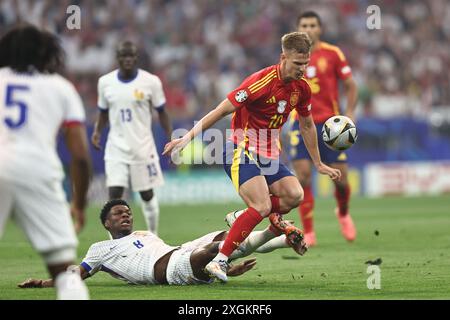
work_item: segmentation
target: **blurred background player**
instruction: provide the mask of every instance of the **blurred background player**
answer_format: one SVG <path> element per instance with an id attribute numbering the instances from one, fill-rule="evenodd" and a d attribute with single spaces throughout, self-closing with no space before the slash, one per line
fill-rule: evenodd
<path id="1" fill-rule="evenodd" d="M 311 89 L 312 96 L 311 100 L 313 108 L 312 116 L 318 132 L 320 133 L 324 122 L 329 118 L 340 113 L 339 106 L 338 81 L 342 79 L 345 90 L 347 104 L 345 110 L 345 115 L 354 120 L 354 111 L 356 107 L 358 94 L 356 84 L 352 77 L 352 72 L 342 51 L 337 47 L 320 40 L 322 23 L 319 15 L 309 10 L 299 16 L 297 22 L 298 31 L 308 33 L 313 43 L 310 61 L 305 74 Z M 313 225 L 314 195 L 312 189 L 312 162 L 311 158 L 304 148 L 305 144 L 299 137 L 302 127 L 296 115 L 291 131 L 290 152 L 292 165 L 304 191 L 304 199 L 299 207 L 299 211 L 305 234 L 305 241 L 310 246 L 314 246 L 316 242 L 316 237 Z M 341 226 L 341 232 L 348 241 L 353 241 L 356 236 L 356 230 L 349 212 L 350 188 L 348 181 L 348 172 L 347 157 L 345 153 L 331 150 L 319 139 L 319 148 L 321 159 L 327 164 L 341 171 L 343 177 L 339 180 L 334 180 L 337 205 L 335 213 Z"/>
<path id="2" fill-rule="evenodd" d="M 137 67 L 138 54 L 136 45 L 129 41 L 125 41 L 117 47 L 117 61 L 120 68 L 101 77 L 98 82 L 98 107 L 100 112 L 94 128 L 91 140 L 96 149 L 100 149 L 101 132 L 109 122 L 110 130 L 107 140 L 104 158 L 105 162 L 106 182 L 110 199 L 121 199 L 125 189 L 130 184 L 133 191 L 139 192 L 142 200 L 142 209 L 148 229 L 156 234 L 159 220 L 159 206 L 153 189 L 162 185 L 164 181 L 158 155 L 151 128 L 152 118 L 152 109 L 156 109 L 162 126 L 169 140 L 172 132 L 171 123 L 165 109 L 166 100 L 160 79 L 156 76 Z"/>
<path id="3" fill-rule="evenodd" d="M 206 270 L 219 279 L 226 282 L 227 261 L 232 253 L 261 221 L 272 213 L 283 214 L 298 206 L 303 198 L 303 191 L 299 182 L 287 167 L 279 161 L 279 132 L 292 110 L 296 109 L 299 113 L 302 126 L 302 135 L 306 142 L 306 146 L 318 171 L 337 180 L 340 176 L 339 170 L 331 168 L 321 162 L 317 144 L 317 135 L 311 114 L 311 92 L 308 84 L 302 79 L 310 58 L 311 42 L 305 33 L 294 32 L 284 35 L 281 40 L 282 50 L 279 64 L 268 67 L 251 75 L 237 88 L 229 93 L 226 99 L 199 121 L 186 135 L 167 144 L 163 154 L 180 151 L 196 136 L 229 114 L 233 113 L 231 141 L 227 142 L 224 153 L 224 168 L 247 207 L 247 208 L 233 223 L 223 246 L 217 256 L 206 266 Z M 287 234 L 291 232 L 297 233 L 297 240 L 302 237 L 301 230 L 286 230 L 278 217 L 270 220 Z"/>
<path id="4" fill-rule="evenodd" d="M 24 232 L 34 247 L 42 256 L 55 283 L 58 299 L 88 299 L 88 292 L 78 273 L 66 272 L 67 268 L 73 264 L 76 257 L 77 240 L 69 212 L 75 217 L 77 232 L 83 228 L 89 179 L 90 162 L 86 132 L 84 125 L 85 115 L 81 99 L 72 84 L 58 74 L 63 65 L 64 53 L 55 36 L 31 26 L 19 26 L 8 32 L 0 41 L 0 204 L 0 236 L 3 231 L 7 218 L 11 215 Z M 66 200 L 62 185 L 64 174 L 61 162 L 56 151 L 56 140 L 58 132 L 61 127 L 68 148 L 72 158 L 71 165 L 71 173 L 73 188 L 73 200 L 70 210 Z"/>
<path id="5" fill-rule="evenodd" d="M 133 217 L 131 209 L 127 202 L 119 199 L 107 201 L 100 214 L 100 219 L 103 227 L 107 229 L 112 236 L 113 240 L 102 241 L 92 244 L 79 267 L 82 278 L 86 279 L 99 271 L 103 271 L 118 279 L 134 284 L 142 284 L 151 285 L 156 284 L 187 285 L 211 283 L 212 279 L 204 269 L 206 264 L 214 258 L 227 233 L 226 231 L 217 231 L 209 233 L 199 238 L 175 247 L 167 244 L 157 236 L 147 231 L 133 231 Z M 285 248 L 289 246 L 284 235 L 269 241 L 258 242 L 261 237 L 255 237 L 258 233 L 270 232 L 269 227 L 263 231 L 253 232 L 232 255 L 232 259 L 240 258 L 254 252 L 267 253 L 279 248 Z M 250 259 L 230 267 L 227 271 L 227 275 L 234 276 L 241 275 L 253 268 L 256 263 L 256 259 Z M 53 280 L 29 279 L 18 285 L 22 288 L 45 287 L 53 286 Z M 303 241 L 293 249 L 302 256 L 307 249 Z"/>

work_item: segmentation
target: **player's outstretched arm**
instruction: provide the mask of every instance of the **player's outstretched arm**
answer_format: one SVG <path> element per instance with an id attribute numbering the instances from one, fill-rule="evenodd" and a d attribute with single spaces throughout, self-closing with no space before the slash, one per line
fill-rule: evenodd
<path id="1" fill-rule="evenodd" d="M 228 276 L 238 276 L 243 274 L 247 272 L 253 268 L 256 264 L 256 258 L 252 258 L 244 261 L 236 265 L 231 266 L 227 273 Z"/>
<path id="2" fill-rule="evenodd" d="M 216 108 L 211 111 L 205 116 L 186 134 L 181 138 L 173 140 L 166 144 L 164 148 L 163 155 L 180 152 L 192 139 L 203 131 L 208 129 L 218 121 L 228 115 L 234 112 L 235 108 L 228 99 L 224 99 Z"/>
<path id="3" fill-rule="evenodd" d="M 335 180 L 335 179 L 339 180 L 341 176 L 340 170 L 332 168 L 326 165 L 321 161 L 320 154 L 318 148 L 318 144 L 317 131 L 313 120 L 312 115 L 305 117 L 300 116 L 299 121 L 301 128 L 301 134 L 304 140 L 306 147 L 317 170 L 320 174 L 328 175 L 331 179 Z"/>
<path id="4" fill-rule="evenodd" d="M 30 278 L 21 283 L 17 284 L 19 288 L 46 288 L 53 287 L 55 282 L 51 279 L 44 280 L 40 279 L 36 279 Z M 80 275 L 83 280 L 89 277 L 90 276 L 88 272 L 81 266 L 79 266 Z"/>

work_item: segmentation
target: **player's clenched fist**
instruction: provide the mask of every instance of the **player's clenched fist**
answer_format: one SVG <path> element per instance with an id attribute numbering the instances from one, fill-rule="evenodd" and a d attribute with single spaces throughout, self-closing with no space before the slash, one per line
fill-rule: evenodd
<path id="1" fill-rule="evenodd" d="M 91 137 L 91 142 L 95 149 L 100 150 L 101 148 L 100 142 L 101 136 L 98 132 L 94 132 Z"/>
<path id="2" fill-rule="evenodd" d="M 317 166 L 317 171 L 321 174 L 327 175 L 333 180 L 340 180 L 341 176 L 341 171 L 338 169 L 332 168 L 322 163 L 321 164 Z"/>

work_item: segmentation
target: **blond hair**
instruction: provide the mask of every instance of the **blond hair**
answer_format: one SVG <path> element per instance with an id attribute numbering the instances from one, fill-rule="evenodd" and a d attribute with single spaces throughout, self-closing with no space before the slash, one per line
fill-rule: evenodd
<path id="1" fill-rule="evenodd" d="M 307 33 L 303 32 L 293 32 L 286 34 L 281 38 L 281 42 L 283 53 L 285 53 L 288 51 L 294 51 L 297 53 L 305 54 L 309 54 L 312 46 L 312 42 L 310 38 Z"/>

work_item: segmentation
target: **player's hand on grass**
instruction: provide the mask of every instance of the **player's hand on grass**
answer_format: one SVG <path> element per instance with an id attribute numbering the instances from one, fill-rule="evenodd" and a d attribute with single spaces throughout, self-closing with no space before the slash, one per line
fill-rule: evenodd
<path id="1" fill-rule="evenodd" d="M 101 134 L 97 132 L 94 131 L 91 137 L 91 142 L 95 149 L 97 150 L 101 150 L 100 139 L 101 141 Z"/>
<path id="2" fill-rule="evenodd" d="M 327 175 L 333 180 L 340 180 L 341 176 L 341 171 L 338 169 L 332 168 L 328 166 L 323 163 L 321 163 L 315 167 L 320 174 Z"/>
<path id="3" fill-rule="evenodd" d="M 19 288 L 42 288 L 43 286 L 42 287 L 43 280 L 37 279 L 33 279 L 31 278 L 19 284 L 18 285 Z"/>
<path id="4" fill-rule="evenodd" d="M 80 233 L 83 228 L 85 224 L 85 214 L 84 210 L 76 208 L 73 204 L 71 207 L 71 214 L 74 220 L 74 224 L 75 230 L 77 234 Z"/>
<path id="5" fill-rule="evenodd" d="M 228 276 L 238 276 L 243 274 L 252 269 L 256 264 L 256 258 L 252 258 L 244 261 L 236 265 L 231 266 L 227 273 Z"/>

